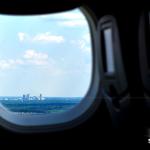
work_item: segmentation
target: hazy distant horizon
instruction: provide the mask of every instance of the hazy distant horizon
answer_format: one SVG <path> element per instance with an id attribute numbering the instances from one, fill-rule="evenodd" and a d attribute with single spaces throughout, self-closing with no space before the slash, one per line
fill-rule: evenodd
<path id="1" fill-rule="evenodd" d="M 85 96 L 80 97 L 82 96 L 70 96 L 72 97 L 68 96 L 44 96 L 42 97 L 54 98 L 58 98 L 56 97 L 61 98 L 83 98 Z M 0 96 L 1 97 L 22 97 L 24 95 L 20 96 Z M 31 95 L 31 97 L 38 96 L 36 95 Z"/>

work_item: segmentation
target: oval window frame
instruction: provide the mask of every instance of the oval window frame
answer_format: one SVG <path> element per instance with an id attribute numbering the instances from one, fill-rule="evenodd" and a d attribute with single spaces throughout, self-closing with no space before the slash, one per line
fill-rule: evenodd
<path id="1" fill-rule="evenodd" d="M 86 18 L 89 25 L 90 30 L 91 34 L 92 54 L 92 74 L 90 86 L 85 96 L 79 104 L 70 110 L 59 114 L 53 114 L 35 115 L 27 114 L 23 115 L 18 113 L 19 114 L 15 114 L 11 112 L 7 111 L 6 111 L 4 107 L 1 107 L 0 112 L 1 116 L 0 117 L 0 124 L 4 127 L 13 131 L 18 132 L 26 133 L 55 131 L 67 129 L 76 126 L 86 120 L 95 112 L 99 105 L 101 101 L 101 96 L 97 98 L 97 95 L 99 95 L 100 83 L 100 69 L 99 71 L 100 65 L 99 59 L 100 57 L 98 43 L 99 42 L 97 34 L 96 23 L 97 22 L 96 18 L 90 9 L 86 6 L 81 6 L 83 7 L 78 7 Z"/>

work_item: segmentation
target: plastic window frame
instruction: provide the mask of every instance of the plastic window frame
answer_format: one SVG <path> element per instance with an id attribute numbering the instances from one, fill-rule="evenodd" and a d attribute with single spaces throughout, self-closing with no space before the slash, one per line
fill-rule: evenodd
<path id="1" fill-rule="evenodd" d="M 0 125 L 6 128 L 15 132 L 29 133 L 38 132 L 45 132 L 52 131 L 50 132 L 57 131 L 67 129 L 76 126 L 86 120 L 95 112 L 99 105 L 101 101 L 101 97 L 96 98 L 100 88 L 100 69 L 99 71 L 100 66 L 99 57 L 100 57 L 98 44 L 99 40 L 97 34 L 96 23 L 98 22 L 96 18 L 90 9 L 86 6 L 81 6 L 83 7 L 78 7 L 86 18 L 88 22 L 91 34 L 92 54 L 92 74 L 91 83 L 87 93 L 80 103 L 76 106 L 70 110 L 59 114 L 42 114 L 44 115 L 38 114 L 40 115 L 23 114 L 23 115 L 18 113 L 18 114 L 6 111 L 4 107 L 0 107 Z"/>

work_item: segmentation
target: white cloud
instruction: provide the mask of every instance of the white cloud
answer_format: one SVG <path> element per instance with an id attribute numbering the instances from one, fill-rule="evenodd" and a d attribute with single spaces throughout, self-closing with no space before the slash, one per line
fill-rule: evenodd
<path id="1" fill-rule="evenodd" d="M 34 49 L 27 49 L 21 57 L 20 55 L 20 59 L 1 59 L 0 62 L 0 71 L 4 70 L 8 70 L 17 69 L 21 67 L 26 68 L 33 67 L 31 68 L 39 69 L 44 72 L 49 74 L 51 76 L 62 76 L 68 74 L 79 74 L 83 68 L 84 68 L 86 72 L 89 72 L 89 66 L 86 66 L 85 62 L 84 61 L 78 62 L 78 65 L 74 67 L 72 68 L 74 69 L 67 69 L 62 66 L 68 66 L 68 63 L 64 57 L 62 57 L 58 60 L 57 61 L 52 58 L 47 55 L 49 54 L 39 51 L 38 51 Z M 84 43 L 81 43 L 81 47 L 84 48 Z M 33 70 L 34 72 L 34 69 Z"/>
<path id="2" fill-rule="evenodd" d="M 35 35 L 36 36 L 32 37 L 32 41 L 35 42 L 39 42 L 54 43 L 60 43 L 64 42 L 64 37 L 59 35 L 53 35 L 49 33 L 51 32 L 44 32 L 46 33 L 42 33 Z"/>
<path id="3" fill-rule="evenodd" d="M 89 53 L 91 50 L 90 46 L 87 46 L 87 44 L 84 40 L 80 40 L 78 43 L 80 49 L 84 52 Z"/>
<path id="4" fill-rule="evenodd" d="M 48 54 L 40 52 L 36 52 L 38 51 L 31 49 L 29 49 L 25 51 L 24 56 L 23 54 L 24 59 L 26 59 L 28 63 L 31 63 L 37 65 L 44 65 L 48 63 Z"/>
<path id="5" fill-rule="evenodd" d="M 78 47 L 82 52 L 89 53 L 91 52 L 91 46 L 90 39 L 90 35 L 91 34 L 87 33 L 85 34 L 80 38 L 82 39 L 76 40 L 72 40 L 69 42 L 73 45 Z"/>
<path id="6" fill-rule="evenodd" d="M 76 19 L 80 20 L 85 19 L 84 15 L 82 13 L 78 12 L 67 12 L 63 13 L 58 13 L 50 15 L 41 15 L 41 18 L 45 19 L 48 20 L 46 19 L 51 20 L 53 19 L 58 20 L 74 20 L 74 19 L 78 20 Z"/>
<path id="7" fill-rule="evenodd" d="M 34 67 L 38 67 L 43 70 L 41 71 L 46 71 L 47 74 L 48 72 L 50 76 L 59 76 L 64 74 L 64 71 L 60 66 L 62 62 L 61 63 L 57 61 L 57 62 L 52 58 L 49 57 L 47 53 L 40 52 L 36 50 L 32 49 L 29 49 L 24 52 L 24 53 L 21 57 L 23 58 L 19 59 L 0 59 L 0 71 L 5 70 L 17 69 L 19 65 L 23 67 L 23 65 L 27 67 L 31 67 L 30 66 Z M 64 61 L 64 58 L 62 58 L 62 61 Z"/>
<path id="8" fill-rule="evenodd" d="M 19 41 L 22 42 L 28 39 L 28 34 L 23 32 L 19 32 L 18 35 Z"/>
<path id="9" fill-rule="evenodd" d="M 79 13 L 75 12 L 77 13 L 73 12 L 75 13 L 71 12 L 65 12 L 67 13 L 56 14 L 58 15 L 54 16 L 55 18 L 62 19 L 74 20 L 74 19 L 78 20 L 76 19 L 80 20 L 85 19 L 84 15 L 82 13 L 78 12 Z"/>
<path id="10" fill-rule="evenodd" d="M 30 50 L 26 50 L 23 56 L 23 58 L 19 59 L 1 59 L 0 62 L 0 70 L 13 69 L 17 67 L 17 66 L 26 65 L 46 65 L 50 62 L 53 62 L 48 58 L 48 54 L 44 53 L 38 52 L 32 49 L 28 49 Z"/>
<path id="11" fill-rule="evenodd" d="M 18 35 L 19 41 L 22 42 L 26 41 L 31 42 L 46 43 L 61 43 L 65 41 L 64 37 L 60 35 L 56 35 L 49 33 L 51 32 L 40 33 L 32 36 L 27 33 L 23 32 L 19 32 Z"/>
<path id="12" fill-rule="evenodd" d="M 20 59 L 16 59 L 16 64 L 18 64 L 23 65 L 24 63 L 24 61 Z"/>
<path id="13" fill-rule="evenodd" d="M 70 27 L 80 27 L 87 26 L 87 21 L 83 14 L 80 12 L 65 12 L 67 13 L 62 13 L 49 16 L 43 16 L 43 18 L 51 20 L 55 19 L 57 23 L 59 26 Z"/>
<path id="14" fill-rule="evenodd" d="M 11 69 L 17 66 L 17 65 L 21 65 L 24 64 L 24 61 L 20 59 L 3 59 L 1 60 L 0 61 L 0 69 L 3 69 L 1 70 L 6 69 Z"/>
<path id="15" fill-rule="evenodd" d="M 88 25 L 86 24 L 88 23 L 84 20 L 70 20 L 68 21 L 62 21 L 58 22 L 58 25 L 62 26 L 71 27 L 80 27 Z"/>
<path id="16" fill-rule="evenodd" d="M 87 33 L 82 36 L 83 40 L 85 40 L 85 42 L 90 43 L 90 33 Z"/>
<path id="17" fill-rule="evenodd" d="M 0 60 L 0 69 L 9 69 L 10 68 L 10 64 L 5 60 Z"/>
<path id="18" fill-rule="evenodd" d="M 27 50 L 26 49 L 24 56 L 24 58 L 29 59 L 47 59 L 48 57 L 49 56 L 45 53 L 37 52 L 35 50 L 31 49 Z"/>
<path id="19" fill-rule="evenodd" d="M 54 65 L 55 67 L 55 62 L 51 57 L 50 59 L 47 53 L 39 52 L 35 50 L 31 49 L 29 49 L 25 51 L 21 59 L 0 59 L 0 70 L 13 69 L 17 67 L 17 66 L 26 65 L 41 66 L 45 67 L 49 69 L 50 68 L 55 68 Z"/>
<path id="20" fill-rule="evenodd" d="M 37 66 L 40 66 L 41 68 L 42 70 L 42 68 L 46 71 L 52 76 L 60 75 L 64 74 L 64 70 L 63 72 L 62 68 L 60 68 L 59 63 L 54 60 L 54 59 L 49 57 L 47 53 L 39 52 L 37 50 L 29 49 L 30 50 L 26 50 L 23 56 L 23 57 L 25 60 L 26 64 Z"/>
<path id="21" fill-rule="evenodd" d="M 34 65 L 46 65 L 48 62 L 44 60 L 39 60 L 33 59 L 35 60 L 28 60 L 27 62 Z"/>

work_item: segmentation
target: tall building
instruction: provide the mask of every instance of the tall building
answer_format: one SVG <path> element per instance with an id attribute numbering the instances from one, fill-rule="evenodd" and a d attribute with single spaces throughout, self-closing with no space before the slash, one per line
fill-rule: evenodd
<path id="1" fill-rule="evenodd" d="M 22 100 L 26 100 L 26 96 L 27 95 L 23 94 Z"/>
<path id="2" fill-rule="evenodd" d="M 27 94 L 26 96 L 26 100 L 30 100 L 30 94 Z"/>
<path id="3" fill-rule="evenodd" d="M 23 100 L 43 100 L 42 94 L 41 93 L 38 98 L 38 96 L 30 96 L 30 94 L 23 94 L 22 99 Z"/>
<path id="4" fill-rule="evenodd" d="M 40 100 L 42 100 L 42 94 L 40 94 L 39 99 Z"/>

